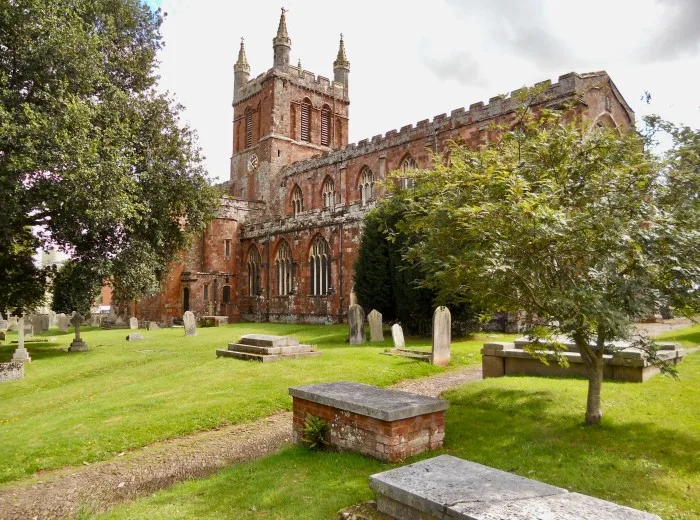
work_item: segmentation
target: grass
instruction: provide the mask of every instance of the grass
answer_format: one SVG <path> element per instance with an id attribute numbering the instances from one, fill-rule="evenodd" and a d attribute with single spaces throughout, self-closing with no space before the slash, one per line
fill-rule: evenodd
<path id="1" fill-rule="evenodd" d="M 565 488 L 657 514 L 667 520 L 700 519 L 700 416 L 697 411 L 700 400 L 700 353 L 687 357 L 679 367 L 679 380 L 658 376 L 643 384 L 608 382 L 603 389 L 604 419 L 598 427 L 582 426 L 586 394 L 586 380 L 519 377 L 490 379 L 466 385 L 447 394 L 451 404 L 447 414 L 447 431 L 444 452 Z M 334 519 L 339 509 L 373 497 L 366 483 L 369 475 L 394 467 L 368 458 L 346 453 L 313 453 L 298 447 L 292 447 L 255 462 L 233 467 L 207 479 L 183 483 L 144 499 L 113 509 L 100 519 L 216 519 L 220 518 L 253 519 Z M 698 332 L 690 331 L 675 334 L 680 340 L 691 342 Z"/>
<path id="2" fill-rule="evenodd" d="M 383 386 L 402 380 L 443 371 L 436 367 L 404 358 L 379 355 L 392 344 L 390 338 L 381 344 L 358 347 L 346 345 L 347 326 L 310 326 L 263 324 L 236 324 L 225 327 L 199 329 L 199 336 L 185 338 L 182 329 L 166 329 L 144 333 L 145 341 L 125 342 L 128 330 L 86 330 L 81 334 L 91 349 L 84 353 L 68 353 L 66 349 L 73 336 L 52 331 L 43 335 L 49 342 L 26 344 L 33 361 L 25 367 L 25 380 L 0 384 L 0 444 L 3 456 L 0 465 L 0 483 L 9 482 L 44 470 L 108 459 L 118 453 L 155 442 L 221 426 L 251 421 L 292 407 L 287 391 L 290 386 L 346 379 Z M 303 342 L 317 345 L 324 354 L 317 358 L 265 364 L 215 357 L 215 349 L 237 340 L 240 335 L 255 332 L 295 335 Z M 453 364 L 478 363 L 481 341 L 468 341 L 455 344 Z M 0 362 L 9 361 L 15 348 L 9 341 L 17 337 L 11 334 L 0 348 Z M 429 339 L 408 342 L 413 346 L 428 345 Z"/>

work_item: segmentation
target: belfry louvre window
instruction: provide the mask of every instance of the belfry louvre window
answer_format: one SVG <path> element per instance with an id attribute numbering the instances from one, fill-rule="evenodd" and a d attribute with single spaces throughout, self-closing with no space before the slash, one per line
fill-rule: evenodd
<path id="1" fill-rule="evenodd" d="M 253 114 L 251 109 L 246 112 L 246 142 L 245 147 L 250 148 L 254 142 L 252 142 L 253 136 Z"/>
<path id="2" fill-rule="evenodd" d="M 361 201 L 363 205 L 369 201 L 375 199 L 375 188 L 373 172 L 367 167 L 364 167 L 361 173 L 360 183 L 359 188 Z"/>
<path id="3" fill-rule="evenodd" d="M 278 249 L 275 261 L 276 264 L 278 293 L 281 296 L 285 296 L 291 294 L 292 290 L 292 262 L 291 249 L 289 245 L 285 240 L 280 245 Z"/>
<path id="4" fill-rule="evenodd" d="M 260 275 L 261 271 L 261 258 L 259 252 L 256 247 L 252 247 L 248 256 L 248 290 L 250 296 L 256 296 L 259 294 L 261 287 Z"/>
<path id="5" fill-rule="evenodd" d="M 417 165 L 415 160 L 412 156 L 408 155 L 402 161 L 400 167 L 401 173 L 406 173 L 412 170 L 417 169 Z M 400 185 L 401 189 L 408 189 L 414 187 L 414 179 L 406 177 L 402 177 L 400 180 Z"/>
<path id="6" fill-rule="evenodd" d="M 297 184 L 293 190 L 292 199 L 292 203 L 294 216 L 299 215 L 303 210 L 303 194 L 301 189 Z"/>
<path id="7" fill-rule="evenodd" d="M 301 108 L 301 141 L 310 141 L 310 127 L 311 105 L 307 101 L 303 101 Z"/>
<path id="8" fill-rule="evenodd" d="M 309 258 L 310 272 L 310 294 L 314 296 L 322 296 L 327 294 L 330 287 L 331 274 L 330 253 L 330 249 L 327 241 L 323 238 L 319 236 L 314 240 Z"/>
<path id="9" fill-rule="evenodd" d="M 330 129 L 331 113 L 329 109 L 324 107 L 321 112 L 321 144 L 324 146 L 330 146 Z"/>
<path id="10" fill-rule="evenodd" d="M 327 178 L 323 185 L 323 205 L 324 209 L 334 209 L 336 196 L 334 179 Z"/>

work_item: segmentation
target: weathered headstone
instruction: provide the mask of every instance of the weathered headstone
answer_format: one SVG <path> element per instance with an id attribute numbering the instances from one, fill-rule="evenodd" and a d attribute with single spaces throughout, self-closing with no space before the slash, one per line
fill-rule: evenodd
<path id="1" fill-rule="evenodd" d="M 185 331 L 185 336 L 193 336 L 197 335 L 196 324 L 196 319 L 194 313 L 190 311 L 186 311 L 183 316 L 184 327 Z"/>
<path id="2" fill-rule="evenodd" d="M 5 341 L 6 339 L 6 332 L 4 331 L 0 331 L 0 341 Z"/>
<path id="3" fill-rule="evenodd" d="M 138 323 L 138 319 L 135 317 L 131 317 L 129 321 L 129 326 L 131 330 L 137 330 L 139 325 Z"/>
<path id="4" fill-rule="evenodd" d="M 350 293 L 349 300 L 349 306 L 352 307 L 353 305 L 357 305 L 357 296 L 354 289 L 354 284 L 353 286 Z"/>
<path id="5" fill-rule="evenodd" d="M 39 315 L 39 327 L 40 332 L 45 332 L 49 330 L 50 326 L 50 316 L 47 314 L 41 314 L 43 315 Z"/>
<path id="6" fill-rule="evenodd" d="M 130 333 L 126 338 L 127 341 L 135 341 L 142 340 L 145 338 L 139 333 Z"/>
<path id="7" fill-rule="evenodd" d="M 119 326 L 125 325 L 124 319 L 120 316 L 117 316 L 117 317 L 114 323 Z"/>
<path id="8" fill-rule="evenodd" d="M 31 315 L 25 319 L 28 321 L 32 328 L 32 333 L 35 334 L 39 334 L 41 331 L 41 316 L 39 315 Z"/>
<path id="9" fill-rule="evenodd" d="M 355 304 L 350 306 L 348 313 L 349 335 L 349 343 L 353 345 L 364 344 L 366 341 L 364 326 L 365 317 L 364 310 L 359 305 Z"/>
<path id="10" fill-rule="evenodd" d="M 384 341 L 383 331 L 382 314 L 376 310 L 372 310 L 367 316 L 370 329 L 370 342 L 379 342 Z"/>
<path id="11" fill-rule="evenodd" d="M 441 306 L 435 309 L 433 316 L 432 347 L 432 351 L 431 360 L 433 364 L 440 366 L 448 366 L 450 359 L 451 329 L 451 313 L 447 307 Z"/>
<path id="12" fill-rule="evenodd" d="M 59 314 L 57 317 L 57 323 L 59 331 L 64 333 L 68 332 L 68 329 L 70 325 L 70 317 L 64 314 Z"/>
<path id="13" fill-rule="evenodd" d="M 150 321 L 149 323 L 148 321 L 147 329 L 150 331 L 154 331 L 159 329 L 159 326 L 157 322 Z"/>
<path id="14" fill-rule="evenodd" d="M 405 343 L 403 331 L 401 326 L 397 323 L 393 325 L 391 329 L 393 342 L 395 348 L 405 348 Z"/>
<path id="15" fill-rule="evenodd" d="M 5 331 L 9 329 L 9 322 L 8 320 L 0 319 L 0 331 Z"/>
<path id="16" fill-rule="evenodd" d="M 25 348 L 24 343 L 25 328 L 24 323 L 24 318 L 20 317 L 18 321 L 18 345 L 13 355 L 12 361 L 14 361 L 26 363 L 31 362 L 31 358 L 28 352 Z"/>
<path id="17" fill-rule="evenodd" d="M 82 322 L 83 318 L 79 313 L 76 313 L 71 320 L 71 322 L 75 328 L 75 338 L 71 343 L 68 349 L 69 352 L 80 352 L 88 350 L 88 345 L 81 339 L 80 334 L 80 326 Z"/>
<path id="18" fill-rule="evenodd" d="M 93 313 L 90 317 L 90 326 L 97 327 L 101 326 L 103 317 L 101 314 L 97 313 Z"/>

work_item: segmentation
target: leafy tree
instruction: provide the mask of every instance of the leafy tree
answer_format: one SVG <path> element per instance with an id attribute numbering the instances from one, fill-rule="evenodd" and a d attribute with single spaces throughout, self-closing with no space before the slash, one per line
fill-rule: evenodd
<path id="1" fill-rule="evenodd" d="M 416 188 L 405 196 L 407 212 L 399 227 L 408 233 L 419 233 L 424 239 L 409 246 L 407 258 L 421 266 L 427 275 L 424 284 L 448 299 L 469 299 L 490 312 L 502 308 L 526 310 L 550 324 L 553 332 L 570 335 L 579 349 L 588 375 L 588 395 L 585 419 L 588 424 L 598 423 L 602 417 L 601 400 L 604 355 L 613 340 L 630 338 L 632 319 L 652 313 L 670 292 L 681 293 L 667 283 L 683 268 L 680 284 L 685 301 L 696 300 L 700 279 L 696 254 L 683 258 L 698 236 L 697 208 L 678 209 L 676 187 L 697 179 L 697 169 L 673 167 L 673 174 L 665 178 L 658 160 L 645 150 L 643 140 L 634 132 L 621 135 L 614 129 L 593 129 L 570 113 L 541 110 L 535 115 L 524 105 L 519 112 L 520 124 L 477 151 L 454 147 L 449 167 L 437 162 L 433 171 L 415 171 Z M 698 192 L 696 184 L 682 194 L 697 203 Z M 639 343 L 649 351 L 651 361 L 659 364 L 652 345 Z"/>
<path id="2" fill-rule="evenodd" d="M 55 312 L 69 314 L 75 311 L 84 317 L 89 315 L 93 303 L 98 297 L 101 290 L 103 278 L 98 266 L 85 261 L 68 260 L 57 272 L 53 284 L 53 295 L 52 308 Z"/>
<path id="3" fill-rule="evenodd" d="M 216 205 L 217 194 L 206 179 L 194 133 L 178 119 L 181 108 L 170 96 L 156 91 L 155 57 L 162 44 L 160 30 L 162 15 L 138 0 L 20 0 L 0 3 L 0 171 L 0 198 L 3 202 L 2 236 L 18 237 L 28 229 L 40 230 L 38 246 L 56 245 L 78 260 L 97 264 L 118 283 L 123 283 L 122 295 L 133 297 L 163 276 L 168 262 L 185 246 L 192 232 L 202 228 Z M 19 252 L 2 242 L 0 264 L 16 263 Z M 43 289 L 47 280 L 35 276 L 34 282 Z M 140 283 L 131 273 L 138 266 Z"/>

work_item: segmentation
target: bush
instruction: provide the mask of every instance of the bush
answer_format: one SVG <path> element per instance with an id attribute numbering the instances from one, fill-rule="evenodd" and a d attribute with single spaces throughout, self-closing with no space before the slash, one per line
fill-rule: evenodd
<path id="1" fill-rule="evenodd" d="M 306 446 L 313 450 L 324 450 L 330 445 L 328 438 L 330 434 L 330 427 L 327 422 L 320 418 L 307 413 L 304 425 L 302 440 Z"/>

